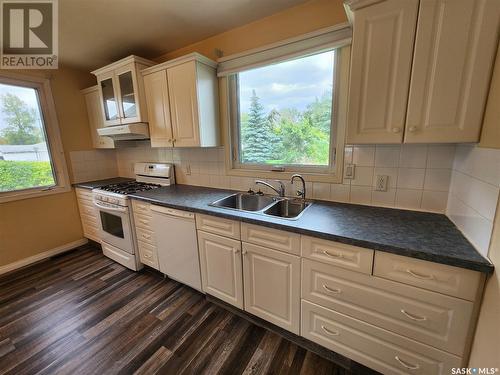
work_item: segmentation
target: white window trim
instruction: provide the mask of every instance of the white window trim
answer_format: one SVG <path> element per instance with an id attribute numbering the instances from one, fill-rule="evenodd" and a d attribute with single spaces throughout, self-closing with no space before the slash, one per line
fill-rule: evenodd
<path id="1" fill-rule="evenodd" d="M 318 182 L 341 183 L 342 179 L 345 138 L 348 84 L 349 74 L 350 46 L 346 45 L 337 49 L 337 57 L 338 68 L 335 72 L 335 77 L 337 90 L 334 90 L 333 104 L 337 111 L 332 111 L 332 134 L 336 136 L 335 141 L 330 144 L 330 167 L 302 166 L 286 166 L 283 172 L 270 170 L 272 166 L 241 164 L 237 161 L 238 138 L 237 127 L 237 108 L 234 79 L 230 76 L 224 76 L 220 77 L 221 119 L 223 129 L 225 152 L 226 175 L 245 177 L 257 177 L 267 179 L 290 179 L 294 173 L 300 173 L 309 181 Z M 313 54 L 309 51 L 305 55 Z M 332 167 L 332 160 L 336 161 Z M 314 51 L 318 53 L 323 51 Z"/>
<path id="2" fill-rule="evenodd" d="M 11 72 L 3 71 L 0 74 L 0 83 L 35 88 L 38 92 L 39 101 L 46 133 L 49 151 L 56 180 L 56 185 L 51 187 L 38 187 L 20 190 L 5 192 L 0 192 L 0 203 L 38 197 L 67 192 L 71 190 L 71 186 L 70 182 L 60 134 L 56 111 L 49 79 L 40 77 Z"/>

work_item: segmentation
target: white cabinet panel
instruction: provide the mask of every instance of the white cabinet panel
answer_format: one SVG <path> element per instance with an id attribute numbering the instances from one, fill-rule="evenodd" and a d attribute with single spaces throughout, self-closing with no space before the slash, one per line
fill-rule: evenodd
<path id="1" fill-rule="evenodd" d="M 101 105 L 102 107 L 98 85 L 87 89 L 82 90 L 85 100 L 87 111 L 92 141 L 93 148 L 114 148 L 114 141 L 110 138 L 101 136 L 97 133 L 97 129 L 102 128 L 103 126 L 102 110 Z"/>
<path id="2" fill-rule="evenodd" d="M 354 15 L 354 24 L 351 65 L 348 117 L 347 143 L 355 144 L 364 143 L 401 143 L 404 129 L 413 50 L 413 46 L 418 8 L 418 0 L 388 0 L 357 10 Z"/>
<path id="3" fill-rule="evenodd" d="M 300 255 L 300 235 L 298 234 L 266 227 L 259 225 L 245 223 L 241 223 L 241 237 L 242 241 L 248 242 L 297 255 Z"/>
<path id="4" fill-rule="evenodd" d="M 463 362 L 461 358 L 417 342 L 332 310 L 327 309 L 303 300 L 302 305 L 302 321 L 301 332 L 302 336 L 345 356 L 357 361 L 386 375 L 416 374 L 423 375 L 445 375 L 450 374 L 452 368 L 462 366 Z"/>
<path id="5" fill-rule="evenodd" d="M 196 86 L 196 77 L 194 73 L 196 70 L 196 61 L 187 62 L 167 69 L 168 83 L 172 120 L 172 130 L 176 147 L 192 147 L 199 146 L 200 142 L 198 102 Z"/>
<path id="6" fill-rule="evenodd" d="M 245 310 L 268 321 L 299 335 L 300 317 L 300 258 L 296 256 L 269 249 L 251 244 L 242 243 L 243 252 L 244 296 Z"/>
<path id="7" fill-rule="evenodd" d="M 478 297 L 478 292 L 482 287 L 484 280 L 481 273 L 474 271 L 445 265 L 377 251 L 375 255 L 375 261 L 373 270 L 373 274 L 377 276 L 441 293 L 473 301 Z"/>
<path id="8" fill-rule="evenodd" d="M 457 355 L 462 356 L 471 325 L 473 306 L 471 302 L 386 280 L 303 259 L 302 298 L 369 323 Z"/>
<path id="9" fill-rule="evenodd" d="M 370 274 L 372 273 L 374 251 L 373 250 L 326 240 L 302 235 L 301 238 L 301 250 L 302 256 L 315 260 L 340 267 L 350 269 L 354 271 Z"/>
<path id="10" fill-rule="evenodd" d="M 149 127 L 151 142 L 151 147 L 172 147 L 172 140 L 173 136 L 170 115 L 170 109 L 168 88 L 166 71 L 162 70 L 157 72 L 150 74 L 144 76 L 144 83 L 146 100 L 148 104 L 147 107 L 148 111 Z"/>
<path id="11" fill-rule="evenodd" d="M 417 30 L 408 108 L 405 143 L 451 142 L 474 142 L 478 141 L 498 39 L 498 25 L 500 13 L 500 3 L 496 0 L 421 0 Z"/>
<path id="12" fill-rule="evenodd" d="M 241 243 L 240 241 L 204 232 L 205 231 L 198 231 L 198 240 L 203 291 L 239 308 L 243 310 L 243 280 L 241 250 Z"/>

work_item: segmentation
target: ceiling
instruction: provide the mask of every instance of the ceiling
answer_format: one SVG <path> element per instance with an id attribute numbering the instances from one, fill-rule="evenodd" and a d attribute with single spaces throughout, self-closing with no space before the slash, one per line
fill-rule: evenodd
<path id="1" fill-rule="evenodd" d="M 59 0 L 59 56 L 61 64 L 89 71 L 131 54 L 138 55 L 147 58 L 153 58 L 167 52 L 230 29 L 270 15 L 304 2 L 304 0 L 143 0 Z"/>

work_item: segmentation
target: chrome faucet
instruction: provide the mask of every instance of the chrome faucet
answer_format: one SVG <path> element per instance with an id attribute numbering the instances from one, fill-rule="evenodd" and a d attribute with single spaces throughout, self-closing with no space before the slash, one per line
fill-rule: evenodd
<path id="1" fill-rule="evenodd" d="M 270 184 L 264 181 L 260 180 L 255 180 L 255 184 L 260 184 L 268 187 L 274 191 L 280 196 L 278 197 L 284 197 L 285 195 L 285 187 L 283 183 L 277 179 L 276 182 L 279 183 L 279 188 L 276 188 Z"/>
<path id="2" fill-rule="evenodd" d="M 306 186 L 304 178 L 299 174 L 293 174 L 291 178 L 291 182 L 293 185 L 295 178 L 296 178 L 300 179 L 302 183 L 302 190 L 297 190 L 297 196 L 300 196 L 304 201 L 306 198 Z"/>

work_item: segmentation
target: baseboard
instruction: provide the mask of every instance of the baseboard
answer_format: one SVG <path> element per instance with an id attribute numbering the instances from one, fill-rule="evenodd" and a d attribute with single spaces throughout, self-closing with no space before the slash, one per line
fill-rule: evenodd
<path id="1" fill-rule="evenodd" d="M 53 256 L 67 251 L 86 244 L 89 242 L 86 238 L 82 238 L 82 239 L 70 242 L 52 249 L 43 252 L 20 260 L 6 265 L 0 266 L 0 275 L 9 272 L 26 266 L 40 261 Z"/>

